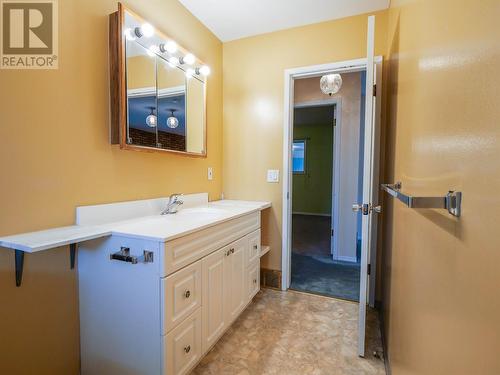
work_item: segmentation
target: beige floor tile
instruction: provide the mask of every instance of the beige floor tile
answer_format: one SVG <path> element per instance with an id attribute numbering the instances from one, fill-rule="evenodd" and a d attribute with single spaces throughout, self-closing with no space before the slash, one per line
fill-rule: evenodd
<path id="1" fill-rule="evenodd" d="M 358 307 L 355 303 L 324 297 L 290 291 L 284 292 L 267 289 L 263 289 L 233 325 L 207 355 L 193 372 L 193 374 L 242 375 L 284 375 L 340 375 L 385 374 L 384 361 L 372 355 L 375 350 L 382 355 L 382 346 L 376 311 L 370 311 L 367 320 L 367 339 L 368 345 L 365 358 L 357 357 L 357 321 Z"/>

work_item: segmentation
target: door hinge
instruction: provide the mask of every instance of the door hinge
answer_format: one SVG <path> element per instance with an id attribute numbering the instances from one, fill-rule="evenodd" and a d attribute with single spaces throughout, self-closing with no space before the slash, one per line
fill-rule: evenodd
<path id="1" fill-rule="evenodd" d="M 367 267 L 367 274 L 370 275 L 371 273 L 371 264 L 368 264 Z"/>
<path id="2" fill-rule="evenodd" d="M 376 97 L 377 92 L 377 88 L 375 83 L 373 86 L 373 96 Z"/>

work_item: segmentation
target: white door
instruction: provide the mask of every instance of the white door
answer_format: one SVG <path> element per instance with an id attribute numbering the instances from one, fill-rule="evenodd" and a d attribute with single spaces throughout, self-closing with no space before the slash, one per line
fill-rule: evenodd
<path id="1" fill-rule="evenodd" d="M 375 140 L 375 108 L 376 110 L 374 91 L 375 78 L 374 69 L 374 48 L 375 16 L 369 16 L 368 20 L 367 47 L 366 88 L 365 125 L 364 150 L 363 175 L 363 202 L 359 202 L 355 208 L 362 217 L 361 260 L 360 290 L 359 305 L 358 355 L 365 356 L 365 337 L 367 296 L 368 288 L 368 261 L 371 247 L 373 226 L 374 220 L 371 219 L 375 213 L 374 201 L 373 198 L 377 191 L 375 172 L 375 161 L 376 163 L 375 152 L 377 149 L 374 144 Z"/>
<path id="2" fill-rule="evenodd" d="M 248 241 L 247 236 L 229 245 L 229 255 L 224 259 L 228 277 L 227 285 L 228 289 L 226 296 L 229 302 L 228 305 L 227 320 L 230 324 L 236 318 L 246 305 L 246 299 L 247 295 L 246 290 L 245 262 L 246 250 L 248 246 Z"/>

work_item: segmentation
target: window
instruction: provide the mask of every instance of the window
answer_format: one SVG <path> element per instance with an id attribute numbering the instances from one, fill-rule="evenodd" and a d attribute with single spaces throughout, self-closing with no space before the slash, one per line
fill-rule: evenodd
<path id="1" fill-rule="evenodd" d="M 293 142 L 292 153 L 292 159 L 293 173 L 301 174 L 305 173 L 305 158 L 306 144 L 305 140 L 297 140 Z"/>

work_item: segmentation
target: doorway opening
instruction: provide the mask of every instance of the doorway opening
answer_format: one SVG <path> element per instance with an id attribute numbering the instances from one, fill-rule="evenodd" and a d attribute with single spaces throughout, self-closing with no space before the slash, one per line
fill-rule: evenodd
<path id="1" fill-rule="evenodd" d="M 292 164 L 291 267 L 291 289 L 345 299 L 358 302 L 360 289 L 361 231 L 361 217 L 352 212 L 352 203 L 362 201 L 363 181 L 363 146 L 366 73 L 362 68 L 352 72 L 341 73 L 342 85 L 337 93 L 330 95 L 324 94 L 320 88 L 320 79 L 331 72 L 317 76 L 296 79 L 294 83 Z"/>

